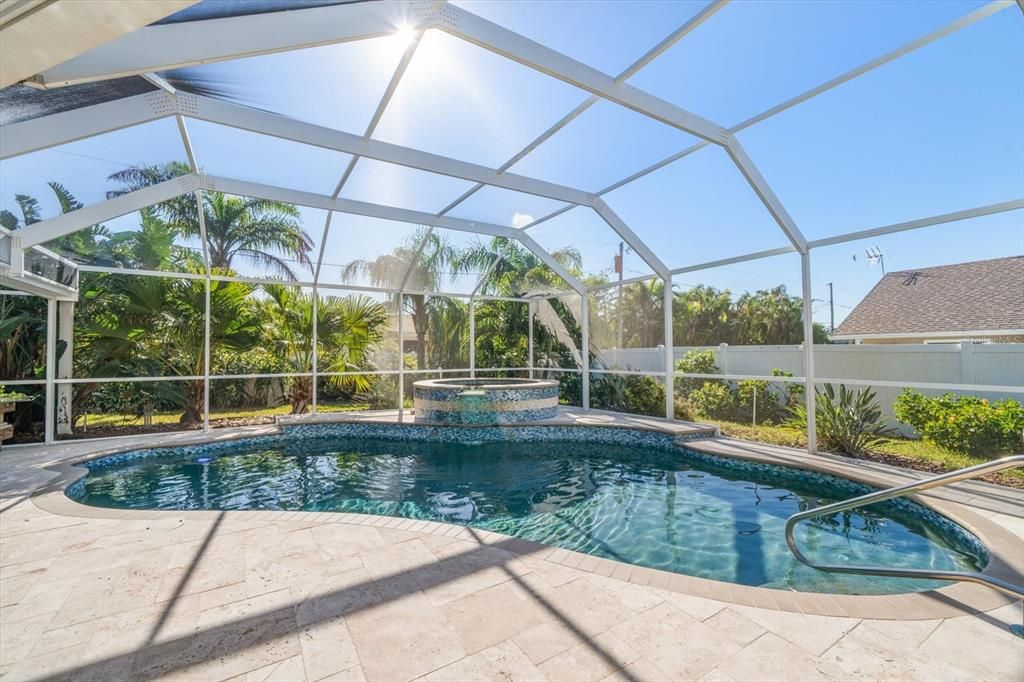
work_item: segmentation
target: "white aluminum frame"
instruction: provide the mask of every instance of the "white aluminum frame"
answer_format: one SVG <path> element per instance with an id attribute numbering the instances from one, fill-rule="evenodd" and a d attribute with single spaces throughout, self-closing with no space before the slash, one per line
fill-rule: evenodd
<path id="1" fill-rule="evenodd" d="M 730 128 L 728 132 L 733 135 L 767 119 L 901 57 L 1012 6 L 1012 0 L 996 0 L 926 35 L 912 41 L 896 49 L 770 108 Z M 702 140 L 649 166 L 607 186 L 595 193 L 600 197 L 622 187 L 702 149 L 712 143 Z M 522 229 L 530 229 L 568 210 L 564 208 L 553 212 L 536 220 Z"/>
<path id="2" fill-rule="evenodd" d="M 78 270 L 206 280 L 204 375 L 200 377 L 144 377 L 97 379 L 55 379 L 54 300 L 47 305 L 47 380 L 4 382 L 11 385 L 46 385 L 47 441 L 53 440 L 52 405 L 55 385 L 87 382 L 205 380 L 204 428 L 209 428 L 209 388 L 210 376 L 210 289 L 212 281 L 271 282 L 314 288 L 313 373 L 238 376 L 233 378 L 313 376 L 313 413 L 317 408 L 316 378 L 339 373 L 318 373 L 316 317 L 321 289 L 398 294 L 399 345 L 402 331 L 402 295 L 415 294 L 468 297 L 464 294 L 407 290 L 411 264 L 398 288 L 357 286 L 320 282 L 320 272 L 333 213 L 341 212 L 518 240 L 564 279 L 573 290 L 553 297 L 581 296 L 581 368 L 536 368 L 533 353 L 534 299 L 484 296 L 478 293 L 499 260 L 491 265 L 468 296 L 471 310 L 470 368 L 408 371 L 413 374 L 489 371 L 475 368 L 475 299 L 519 300 L 529 305 L 529 371 L 580 372 L 583 377 L 583 406 L 589 408 L 589 374 L 639 374 L 623 370 L 590 370 L 589 292 L 658 277 L 664 282 L 665 372 L 645 373 L 665 377 L 667 419 L 673 419 L 673 377 L 704 376 L 674 372 L 672 336 L 673 275 L 795 252 L 800 254 L 804 317 L 804 377 L 712 376 L 803 383 L 810 389 L 819 383 L 910 385 L 899 382 L 823 379 L 814 376 L 813 323 L 811 312 L 811 249 L 1024 208 L 1024 198 L 808 241 L 735 136 L 741 131 L 1015 4 L 1012 0 L 996 0 L 948 24 L 727 129 L 626 83 L 632 76 L 719 11 L 728 0 L 715 0 L 614 78 L 576 60 L 445 2 L 412 3 L 384 1 L 145 27 L 37 75 L 31 85 L 45 88 L 139 74 L 157 86 L 158 91 L 5 126 L 0 141 L 0 160 L 170 116 L 175 117 L 193 173 L 23 228 L 12 241 L 12 252 L 35 247 L 53 238 L 188 193 L 195 193 L 199 215 L 205 274 L 127 270 L 81 265 Z M 592 94 L 496 170 L 372 139 L 425 31 L 436 28 L 586 91 Z M 155 72 L 223 60 L 391 35 L 401 27 L 413 35 L 362 137 L 221 100 L 179 92 Z M 788 246 L 670 269 L 600 197 L 711 144 L 722 146 L 790 242 Z M 513 166 L 597 102 L 604 99 L 701 138 L 699 142 L 595 193 L 506 172 Z M 202 206 L 202 190 L 274 199 L 328 211 L 312 282 L 301 282 L 211 275 Z M 331 196 L 201 174 L 185 125 L 189 117 L 353 155 Z M 533 240 L 527 231 L 579 205 L 592 209 L 651 267 L 653 274 L 588 288 Z M 365 157 L 471 181 L 476 184 L 437 215 L 338 198 L 358 159 Z M 566 205 L 520 229 L 448 217 L 448 212 L 486 185 L 563 201 Z M 1023 392 L 1015 387 L 914 384 L 922 388 Z M 814 450 L 814 400 L 808 399 L 809 449 Z M 396 371 L 351 372 L 355 374 L 397 374 L 402 395 L 404 368 L 401 361 Z"/>

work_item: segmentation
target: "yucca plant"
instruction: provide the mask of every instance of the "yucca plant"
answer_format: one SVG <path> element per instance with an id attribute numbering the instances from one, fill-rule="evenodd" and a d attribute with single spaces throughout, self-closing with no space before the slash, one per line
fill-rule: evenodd
<path id="1" fill-rule="evenodd" d="M 838 453 L 859 454 L 868 452 L 896 432 L 883 423 L 881 409 L 875 393 L 870 387 L 860 390 L 847 389 L 844 384 L 839 386 L 838 396 L 832 385 L 826 384 L 823 391 L 816 389 L 816 430 L 819 449 Z M 807 429 L 807 413 L 805 404 L 798 404 L 791 408 L 792 417 L 788 422 L 789 427 Z"/>

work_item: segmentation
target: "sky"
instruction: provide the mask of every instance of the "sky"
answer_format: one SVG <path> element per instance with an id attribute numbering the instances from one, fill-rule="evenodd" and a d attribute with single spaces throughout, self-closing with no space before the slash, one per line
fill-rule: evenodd
<path id="1" fill-rule="evenodd" d="M 738 137 L 804 235 L 813 239 L 1024 197 L 1024 23 L 1020 10 L 1012 7 L 739 133 Z M 757 2 L 750 0 L 728 4 L 627 82 L 728 127 L 963 16 L 982 2 Z M 588 93 L 436 30 L 426 33 L 373 137 L 378 139 L 497 168 L 587 97 Z M 722 149 L 710 146 L 603 197 L 669 267 L 679 267 L 787 245 L 787 240 Z M 227 89 L 235 101 L 362 135 L 406 45 L 404 35 L 205 65 L 191 72 Z M 703 2 L 489 2 L 455 3 L 614 76 L 703 8 Z M 812 295 L 823 300 L 833 282 L 837 323 L 878 282 L 882 266 L 864 261 L 865 249 L 880 248 L 888 271 L 1024 254 L 1024 212 L 1014 212 L 813 251 Z M 624 108 L 601 100 L 509 170 L 594 192 L 694 143 L 695 137 Z M 166 119 L 0 163 L 0 206 L 13 210 L 15 193 L 39 197 L 47 217 L 58 211 L 44 184 L 50 179 L 64 184 L 86 204 L 100 202 L 115 185 L 106 176 L 126 167 L 186 158 L 173 120 Z M 347 154 L 286 142 L 191 119 L 186 122 L 203 171 L 330 195 L 349 161 Z M 432 212 L 440 211 L 473 183 L 361 158 L 340 196 Z M 339 281 L 341 265 L 355 259 L 372 259 L 402 243 L 416 226 L 335 213 L 325 249 L 323 281 Z M 609 276 L 620 239 L 592 210 L 577 207 L 529 231 L 548 250 L 573 246 L 581 252 L 587 273 Z M 800 258 L 788 255 L 676 276 L 677 288 L 705 284 L 740 292 L 782 285 L 800 294 Z M 558 201 L 487 187 L 451 211 L 451 216 L 518 227 L 564 206 Z M 303 208 L 303 224 L 320 248 L 326 212 Z M 649 274 L 650 268 L 632 252 L 626 255 L 625 277 Z M 469 292 L 476 279 L 471 274 L 447 282 L 448 291 Z M 108 222 L 110 229 L 133 229 L 137 215 Z M 829 323 L 829 305 L 816 301 L 815 320 Z M 443 232 L 456 246 L 470 243 L 474 235 Z"/>

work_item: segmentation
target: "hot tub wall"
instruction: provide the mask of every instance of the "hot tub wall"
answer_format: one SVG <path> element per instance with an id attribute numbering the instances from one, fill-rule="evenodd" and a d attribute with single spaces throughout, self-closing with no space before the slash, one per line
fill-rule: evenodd
<path id="1" fill-rule="evenodd" d="M 488 388 L 481 390 L 453 386 L 449 387 L 435 386 L 428 387 L 416 386 L 414 390 L 415 415 L 418 422 L 446 424 L 464 424 L 485 425 L 518 423 L 544 420 L 556 417 L 559 391 L 557 385 L 532 388 Z"/>

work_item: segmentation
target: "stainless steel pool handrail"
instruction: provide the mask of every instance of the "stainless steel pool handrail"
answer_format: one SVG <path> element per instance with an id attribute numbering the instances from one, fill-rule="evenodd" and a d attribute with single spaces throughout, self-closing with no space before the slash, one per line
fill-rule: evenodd
<path id="1" fill-rule="evenodd" d="M 920 569 L 889 568 L 880 566 L 851 566 L 813 563 L 799 549 L 793 534 L 795 526 L 802 520 L 851 509 L 874 503 L 914 494 L 919 492 L 973 478 L 981 475 L 1024 465 L 1024 454 L 1018 454 L 868 494 L 796 513 L 788 518 L 785 527 L 785 538 L 790 550 L 797 559 L 806 565 L 821 571 L 891 577 L 912 577 L 975 583 L 985 585 L 1017 598 L 1024 598 L 1024 586 L 1016 585 L 995 577 L 975 572 Z"/>

